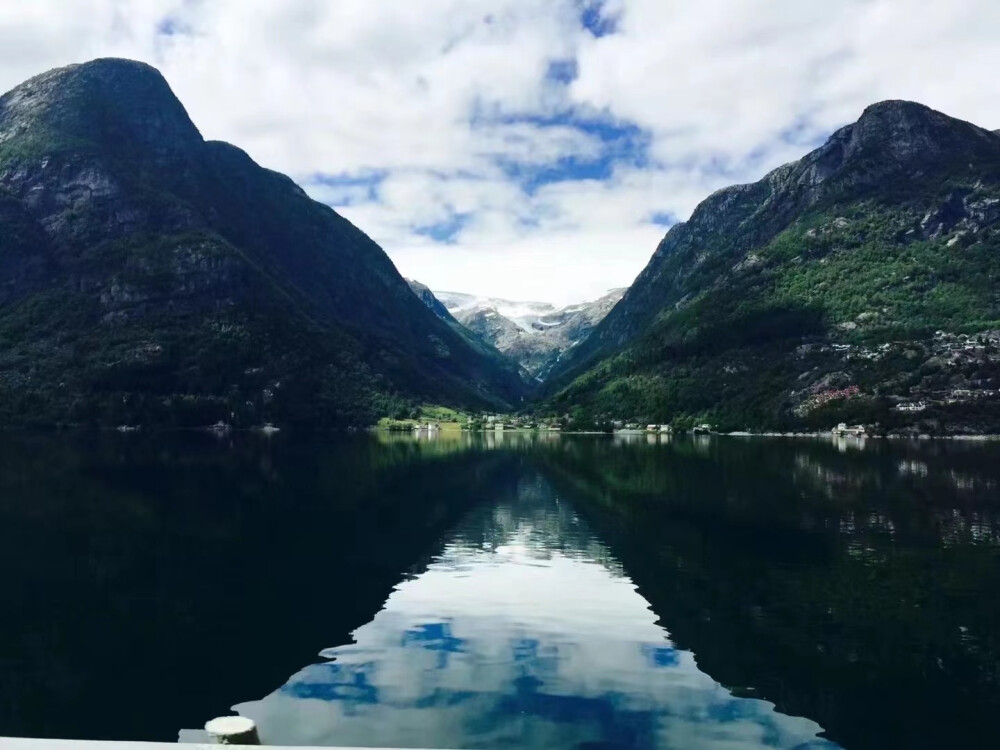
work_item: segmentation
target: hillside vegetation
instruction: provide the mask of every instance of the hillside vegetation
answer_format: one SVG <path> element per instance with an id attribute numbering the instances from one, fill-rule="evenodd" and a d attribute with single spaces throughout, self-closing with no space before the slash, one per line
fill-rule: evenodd
<path id="1" fill-rule="evenodd" d="M 694 416 L 723 428 L 829 426 L 842 420 L 876 422 L 889 428 L 910 425 L 926 431 L 994 429 L 1000 415 L 1000 136 L 909 102 L 886 102 L 870 107 L 858 122 L 835 133 L 823 147 L 754 183 L 718 191 L 699 206 L 688 221 L 672 228 L 623 300 L 561 366 L 548 393 L 552 407 L 595 418 L 617 415 L 665 422 Z"/>
<path id="2" fill-rule="evenodd" d="M 519 403 L 524 389 L 516 367 L 435 317 L 414 295 L 381 248 L 333 210 L 310 199 L 291 179 L 261 167 L 233 145 L 204 141 L 158 71 L 142 64 L 111 58 L 52 71 L 31 79 L 0 98 L 0 424 L 145 424 L 191 426 L 221 422 L 247 426 L 269 421 L 315 427 L 363 425 L 427 402 L 479 408 L 509 407 Z"/>

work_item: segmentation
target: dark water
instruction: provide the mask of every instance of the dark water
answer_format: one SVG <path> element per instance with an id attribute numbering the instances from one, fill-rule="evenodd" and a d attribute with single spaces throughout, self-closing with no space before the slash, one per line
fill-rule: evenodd
<path id="1" fill-rule="evenodd" d="M 523 438 L 504 436 L 320 440 L 74 435 L 0 438 L 0 735 L 166 740 L 232 709 L 257 719 L 265 743 L 473 748 L 993 748 L 1000 687 L 1000 444 L 698 439 Z"/>

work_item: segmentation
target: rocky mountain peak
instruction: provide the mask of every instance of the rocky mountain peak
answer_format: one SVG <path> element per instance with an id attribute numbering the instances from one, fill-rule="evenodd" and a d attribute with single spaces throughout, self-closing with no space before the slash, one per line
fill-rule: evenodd
<path id="1" fill-rule="evenodd" d="M 688 221 L 672 226 L 624 299 L 569 356 L 562 359 L 553 379 L 557 384 L 566 382 L 567 373 L 580 372 L 589 363 L 622 346 L 661 319 L 664 311 L 679 313 L 708 286 L 724 283 L 761 260 L 754 249 L 764 247 L 800 219 L 838 204 L 860 213 L 875 211 L 865 201 L 876 201 L 878 205 L 900 205 L 913 212 L 913 224 L 901 228 L 900 237 L 942 238 L 958 230 L 970 236 L 993 224 L 996 210 L 993 193 L 1000 182 L 1000 138 L 997 134 L 913 102 L 893 100 L 869 105 L 856 122 L 838 129 L 824 144 L 799 160 L 775 169 L 756 183 L 729 187 L 712 194 L 694 210 Z M 962 240 L 950 237 L 953 247 Z"/>
<path id="2" fill-rule="evenodd" d="M 906 101 L 891 100 L 877 103 L 866 108 L 860 118 L 851 128 L 851 144 L 856 148 L 862 144 L 888 149 L 889 154 L 899 158 L 920 154 L 937 156 L 946 153 L 952 157 L 956 148 L 960 152 L 975 148 L 981 143 L 990 143 L 995 148 L 995 137 L 987 131 L 969 123 L 949 116 L 918 103 Z"/>
<path id="3" fill-rule="evenodd" d="M 637 414 L 653 422 L 679 415 L 719 414 L 734 430 L 752 424 L 804 422 L 825 427 L 845 419 L 900 424 L 917 413 L 981 426 L 987 400 L 995 397 L 995 361 L 985 354 L 998 311 L 995 284 L 1000 233 L 1000 138 L 998 134 L 912 102 L 887 100 L 868 107 L 857 121 L 839 129 L 820 147 L 752 184 L 722 189 L 698 205 L 687 222 L 673 226 L 626 295 L 582 344 L 562 359 L 546 383 L 553 410 L 590 409 L 593 415 Z M 977 330 L 963 341 L 949 331 Z M 969 352 L 969 361 L 948 352 Z M 929 339 L 924 331 L 942 331 Z M 906 350 L 898 360 L 890 352 Z"/>
<path id="4" fill-rule="evenodd" d="M 201 142 L 201 135 L 159 71 L 143 63 L 126 59 L 105 58 L 49 71 L 28 80 L 0 98 L 0 148 L 15 145 L 18 139 L 45 139 L 50 148 L 62 145 L 78 147 L 84 144 L 101 147 L 114 147 L 116 153 L 143 151 L 152 155 L 163 156 Z"/>
<path id="5" fill-rule="evenodd" d="M 315 425 L 365 424 L 414 402 L 508 408 L 519 400 L 525 388 L 516 365 L 425 309 L 379 246 L 331 208 L 312 200 L 289 178 L 261 167 L 236 147 L 203 139 L 161 74 L 145 64 L 124 60 L 99 60 L 43 73 L 0 97 L 0 418 L 126 424 L 187 420 L 189 424 L 283 420 Z M 14 368 L 31 356 L 31 382 Z M 8 406 L 16 402 L 29 405 L 15 412 Z"/>
<path id="6" fill-rule="evenodd" d="M 936 115 L 946 117 L 940 113 L 920 103 L 907 100 L 890 99 L 872 103 L 865 108 L 856 124 L 861 124 L 874 121 L 893 122 L 900 122 L 934 118 Z"/>
<path id="7" fill-rule="evenodd" d="M 888 100 L 869 105 L 856 122 L 837 130 L 823 146 L 805 157 L 800 163 L 797 177 L 804 183 L 813 185 L 851 171 L 850 182 L 857 184 L 901 167 L 914 177 L 945 162 L 960 165 L 963 159 L 970 161 L 995 157 L 998 141 L 996 134 L 914 102 L 899 100 Z M 870 170 L 876 164 L 877 175 Z"/>

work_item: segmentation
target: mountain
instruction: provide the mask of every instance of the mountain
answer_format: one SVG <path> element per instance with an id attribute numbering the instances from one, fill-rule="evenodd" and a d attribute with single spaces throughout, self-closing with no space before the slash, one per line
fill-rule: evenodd
<path id="1" fill-rule="evenodd" d="M 533 380 L 543 382 L 563 354 L 584 340 L 624 294 L 625 289 L 615 289 L 594 301 L 559 308 L 549 303 L 539 302 L 520 302 L 452 292 L 434 292 L 432 296 L 435 302 L 444 306 L 453 317 L 479 337 L 519 363 Z"/>
<path id="2" fill-rule="evenodd" d="M 465 340 L 468 346 L 493 363 L 496 368 L 510 372 L 516 372 L 525 389 L 525 396 L 531 390 L 532 378 L 517 360 L 499 351 L 491 340 L 459 322 L 427 286 L 415 280 L 408 279 L 407 282 L 414 293 L 439 319 L 445 323 L 458 335 Z"/>
<path id="3" fill-rule="evenodd" d="M 407 282 L 414 294 L 440 319 L 450 324 L 458 322 L 451 314 L 447 308 L 434 294 L 429 287 L 413 279 L 406 279 Z"/>
<path id="4" fill-rule="evenodd" d="M 245 425 L 271 421 L 312 426 L 357 425 L 425 401 L 457 406 L 507 408 L 519 402 L 524 389 L 517 372 L 438 318 L 417 299 L 384 252 L 373 241 L 330 208 L 310 199 L 290 178 L 260 167 L 234 145 L 204 140 L 161 75 L 148 65 L 124 60 L 105 59 L 45 72 L 0 97 L 0 424 L 54 423 L 198 425 L 222 421 Z"/>
<path id="5" fill-rule="evenodd" d="M 868 107 L 857 122 L 835 132 L 825 144 L 798 161 L 774 170 L 757 183 L 721 189 L 698 206 L 688 221 L 672 227 L 623 299 L 585 341 L 560 362 L 548 385 L 550 406 L 584 415 L 639 417 L 653 421 L 704 419 L 725 428 L 827 426 L 845 420 L 932 431 L 996 429 L 1000 424 L 997 395 L 1000 381 L 1000 135 L 911 102 L 887 101 Z"/>

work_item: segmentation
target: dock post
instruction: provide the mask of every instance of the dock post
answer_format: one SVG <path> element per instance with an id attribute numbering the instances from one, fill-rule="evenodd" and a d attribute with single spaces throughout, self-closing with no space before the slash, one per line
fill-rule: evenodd
<path id="1" fill-rule="evenodd" d="M 255 723 L 252 719 L 240 716 L 225 716 L 211 720 L 205 724 L 205 729 L 211 743 L 226 745 L 259 745 L 260 741 Z"/>

